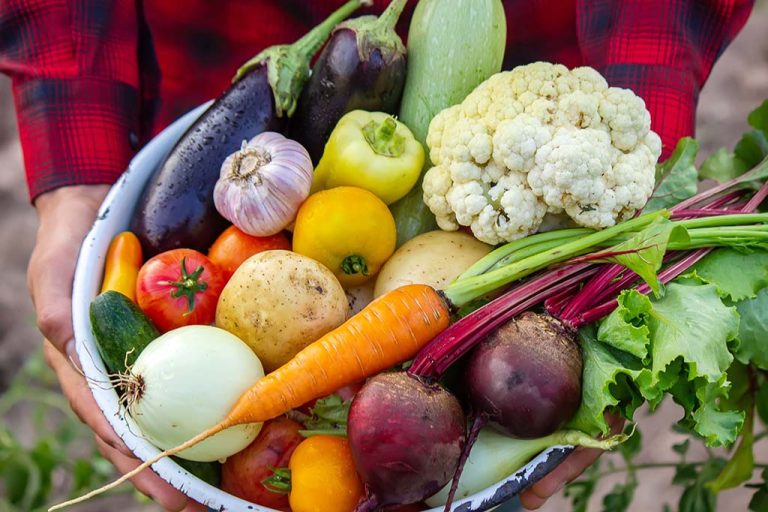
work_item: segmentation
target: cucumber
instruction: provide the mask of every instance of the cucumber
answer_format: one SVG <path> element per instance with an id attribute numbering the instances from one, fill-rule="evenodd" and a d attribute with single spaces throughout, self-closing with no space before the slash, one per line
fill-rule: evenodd
<path id="1" fill-rule="evenodd" d="M 408 34 L 408 62 L 405 87 L 398 117 L 413 133 L 426 149 L 426 140 L 429 124 L 438 112 L 462 101 L 478 85 L 501 70 L 506 43 L 506 19 L 501 0 L 420 0 L 414 12 Z M 434 217 L 423 201 L 423 195 L 420 182 L 403 198 L 390 207 L 396 222 L 398 247 L 418 234 L 438 228 Z M 432 166 L 428 157 L 421 175 Z"/>
<path id="2" fill-rule="evenodd" d="M 213 486 L 217 487 L 220 485 L 221 477 L 221 464 L 217 462 L 201 462 L 188 460 L 173 456 L 171 458 L 180 466 L 201 480 Z"/>
<path id="3" fill-rule="evenodd" d="M 121 293 L 111 290 L 102 293 L 94 299 L 90 306 L 90 316 L 92 329 L 97 343 L 98 350 L 107 369 L 110 374 L 126 372 L 127 366 L 131 366 L 144 348 L 153 340 L 160 336 L 160 332 L 136 305 L 127 297 Z"/>

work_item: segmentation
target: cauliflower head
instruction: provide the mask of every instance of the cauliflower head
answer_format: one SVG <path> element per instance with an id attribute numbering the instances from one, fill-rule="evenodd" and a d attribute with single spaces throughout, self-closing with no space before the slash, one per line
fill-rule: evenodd
<path id="1" fill-rule="evenodd" d="M 494 245 L 536 233 L 547 214 L 565 214 L 579 225 L 596 229 L 605 228 L 630 217 L 647 202 L 654 188 L 655 166 L 661 152 L 661 140 L 650 128 L 650 115 L 642 99 L 629 90 L 609 86 L 603 77 L 591 67 L 569 69 L 561 65 L 538 62 L 494 75 L 480 85 L 459 104 L 441 111 L 431 122 L 427 137 L 433 167 L 426 173 L 423 183 L 424 201 L 434 214 L 441 229 L 454 230 L 468 225 L 477 239 Z"/>

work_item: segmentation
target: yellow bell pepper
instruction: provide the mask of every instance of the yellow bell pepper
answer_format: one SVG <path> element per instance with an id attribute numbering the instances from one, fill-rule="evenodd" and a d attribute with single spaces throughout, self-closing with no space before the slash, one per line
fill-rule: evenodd
<path id="1" fill-rule="evenodd" d="M 405 125 L 387 113 L 356 110 L 348 113 L 340 119 L 330 136 L 321 159 L 314 173 L 312 188 L 311 192 L 342 186 L 353 186 L 369 190 L 387 204 L 391 204 L 407 194 L 417 182 L 425 160 L 424 149 Z"/>

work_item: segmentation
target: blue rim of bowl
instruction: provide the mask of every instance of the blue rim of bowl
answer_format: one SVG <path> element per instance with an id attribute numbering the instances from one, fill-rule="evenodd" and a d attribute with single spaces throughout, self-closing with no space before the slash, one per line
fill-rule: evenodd
<path id="1" fill-rule="evenodd" d="M 82 244 L 74 275 L 72 312 L 77 353 L 95 399 L 107 420 L 126 445 L 138 458 L 145 460 L 158 454 L 159 450 L 137 434 L 138 429 L 120 409 L 117 395 L 106 379 L 107 372 L 98 354 L 91 329 L 88 309 L 91 301 L 98 293 L 106 250 L 113 236 L 128 227 L 126 221 L 116 231 L 114 217 L 129 219 L 146 181 L 159 163 L 163 160 L 175 142 L 208 106 L 208 102 L 181 117 L 150 141 L 132 160 L 127 169 L 110 190 L 99 210 L 97 218 Z M 509 500 L 553 470 L 574 448 L 570 446 L 554 446 L 544 451 L 518 471 L 490 487 L 471 496 L 455 501 L 452 507 L 453 512 L 485 512 Z M 168 457 L 152 465 L 152 469 L 164 480 L 191 498 L 214 510 L 221 511 L 276 512 L 271 509 L 247 502 L 201 480 L 184 469 Z M 142 180 L 142 186 L 131 186 L 135 180 Z M 425 512 L 439 512 L 443 507 L 436 507 Z M 125 198 L 126 194 L 136 196 L 132 202 Z"/>

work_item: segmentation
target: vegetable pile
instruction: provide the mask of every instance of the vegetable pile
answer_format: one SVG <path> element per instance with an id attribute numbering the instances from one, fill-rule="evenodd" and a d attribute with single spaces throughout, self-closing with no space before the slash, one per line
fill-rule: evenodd
<path id="1" fill-rule="evenodd" d="M 768 213 L 761 213 L 768 191 L 768 151 L 718 152 L 696 171 L 697 142 L 683 138 L 669 161 L 656 165 L 662 149 L 643 101 L 630 90 L 610 87 L 596 70 L 539 62 L 501 73 L 506 21 L 500 0 L 420 0 L 410 27 L 407 51 L 393 29 L 407 0 L 393 0 L 383 16 L 356 18 L 335 26 L 365 1 L 352 0 L 295 44 L 267 49 L 240 69 L 233 84 L 185 133 L 147 184 L 129 232 L 117 235 L 109 251 L 102 293 L 91 303 L 91 322 L 99 351 L 127 419 L 163 452 L 112 484 L 54 508 L 70 505 L 106 490 L 167 455 L 198 463 L 187 468 L 235 496 L 274 510 L 362 512 L 409 505 L 408 511 L 443 506 L 482 490 L 515 473 L 540 451 L 558 444 L 613 449 L 630 437 L 611 430 L 606 413 L 629 419 L 644 401 L 655 407 L 669 395 L 686 410 L 680 423 L 713 446 L 729 446 L 750 433 L 754 402 L 733 394 L 734 371 L 749 372 L 752 390 L 763 384 L 768 356 L 762 345 L 768 313 Z M 755 137 L 768 137 L 768 101 L 751 115 Z M 309 76 L 309 60 L 329 39 Z M 721 180 L 700 187 L 701 177 Z"/>

